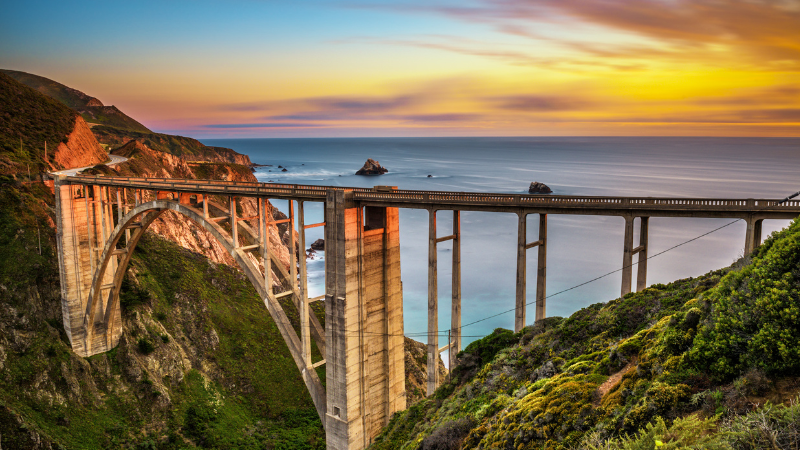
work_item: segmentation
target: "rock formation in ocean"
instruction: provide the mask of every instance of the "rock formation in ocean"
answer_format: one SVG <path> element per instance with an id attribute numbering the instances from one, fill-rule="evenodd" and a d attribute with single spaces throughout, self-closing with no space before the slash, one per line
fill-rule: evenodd
<path id="1" fill-rule="evenodd" d="M 380 175 L 388 172 L 388 169 L 382 167 L 378 161 L 368 158 L 363 167 L 356 172 L 356 175 Z"/>
<path id="2" fill-rule="evenodd" d="M 552 189 L 543 183 L 539 182 L 532 182 L 529 187 L 529 193 L 534 194 L 548 194 L 553 192 Z"/>
<path id="3" fill-rule="evenodd" d="M 317 251 L 324 251 L 324 239 L 318 239 L 310 245 L 310 249 Z"/>

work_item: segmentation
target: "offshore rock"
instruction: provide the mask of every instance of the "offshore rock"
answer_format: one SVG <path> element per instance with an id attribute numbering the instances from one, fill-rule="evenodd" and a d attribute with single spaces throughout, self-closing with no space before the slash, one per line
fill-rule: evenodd
<path id="1" fill-rule="evenodd" d="M 529 193 L 536 194 L 548 194 L 554 192 L 548 186 L 543 183 L 537 182 L 532 182 L 529 187 Z"/>
<path id="2" fill-rule="evenodd" d="M 357 175 L 380 175 L 388 172 L 388 170 L 380 165 L 378 161 L 377 161 L 370 158 L 365 162 L 364 166 L 355 173 Z"/>
<path id="3" fill-rule="evenodd" d="M 318 239 L 310 245 L 310 248 L 315 251 L 324 251 L 324 239 Z"/>

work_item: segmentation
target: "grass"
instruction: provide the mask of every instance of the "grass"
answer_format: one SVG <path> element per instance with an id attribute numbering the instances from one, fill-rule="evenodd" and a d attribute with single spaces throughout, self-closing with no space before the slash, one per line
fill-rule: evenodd
<path id="1" fill-rule="evenodd" d="M 74 129 L 77 113 L 55 100 L 45 96 L 13 79 L 4 73 L 0 73 L 0 126 L 0 174 L 11 175 L 22 173 L 27 169 L 26 163 L 30 164 L 30 171 L 35 174 L 45 170 L 44 153 L 45 141 L 51 150 L 47 159 L 52 158 L 55 149 L 59 143 L 66 142 L 68 134 Z"/>

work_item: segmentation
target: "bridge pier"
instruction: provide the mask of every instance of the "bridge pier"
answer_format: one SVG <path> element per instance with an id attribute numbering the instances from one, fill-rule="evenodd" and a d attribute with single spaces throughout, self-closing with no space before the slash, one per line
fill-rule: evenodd
<path id="1" fill-rule="evenodd" d="M 113 228 L 113 219 L 110 213 L 110 203 L 107 190 L 97 186 L 77 186 L 64 182 L 62 177 L 56 177 L 54 185 L 57 214 L 57 233 L 56 237 L 58 252 L 62 307 L 63 325 L 74 352 L 81 356 L 89 356 L 100 351 L 106 351 L 116 346 L 121 335 L 121 316 L 118 309 L 111 312 L 110 324 L 100 323 L 84 324 L 89 296 L 92 287 L 94 274 L 105 242 L 105 237 L 110 235 Z M 105 271 L 100 285 L 104 287 L 100 295 L 110 295 L 114 281 L 113 271 Z M 101 319 L 106 315 L 101 302 L 93 306 L 95 319 Z M 95 328 L 91 348 L 87 348 L 87 325 Z M 114 270 L 116 267 L 116 260 L 112 259 L 110 263 Z M 111 335 L 105 333 L 110 329 Z"/>
<path id="2" fill-rule="evenodd" d="M 631 292 L 633 267 L 633 256 L 638 254 L 637 285 L 637 292 L 643 290 L 646 286 L 647 261 L 649 222 L 649 217 L 639 217 L 640 221 L 640 228 L 639 245 L 633 248 L 634 228 L 634 221 L 636 217 L 630 216 L 624 216 L 625 220 L 625 230 L 623 252 L 621 297 Z"/>
<path id="3" fill-rule="evenodd" d="M 461 257 L 460 246 L 461 240 L 460 211 L 453 209 L 453 234 L 441 238 L 437 237 L 436 210 L 430 209 L 429 214 L 428 307 L 427 376 L 426 396 L 432 395 L 440 383 L 438 369 L 438 363 L 441 352 L 448 349 L 448 356 L 449 368 L 455 364 L 455 356 L 461 349 Z M 448 343 L 439 348 L 438 309 L 438 243 L 453 240 L 452 255 L 452 289 L 451 312 L 451 325 L 448 335 Z"/>
<path id="4" fill-rule="evenodd" d="M 747 256 L 753 252 L 761 243 L 763 218 L 757 218 L 752 215 L 745 220 L 747 224 L 744 251 L 744 256 Z"/>
<path id="5" fill-rule="evenodd" d="M 326 348 L 327 412 L 325 420 L 327 449 L 360 450 L 367 447 L 388 421 L 392 413 L 405 409 L 405 384 L 402 291 L 400 281 L 399 217 L 397 208 L 361 207 L 352 202 L 352 192 L 331 189 L 327 191 L 325 208 L 326 294 Z"/>
<path id="6" fill-rule="evenodd" d="M 527 291 L 526 287 L 527 269 L 527 250 L 538 246 L 537 286 L 535 309 L 535 320 L 540 320 L 546 318 L 546 257 L 547 235 L 547 214 L 539 214 L 539 240 L 528 244 L 526 225 L 527 213 L 522 211 L 518 213 L 518 234 L 517 257 L 516 288 L 515 333 L 523 329 L 526 325 L 526 297 Z"/>

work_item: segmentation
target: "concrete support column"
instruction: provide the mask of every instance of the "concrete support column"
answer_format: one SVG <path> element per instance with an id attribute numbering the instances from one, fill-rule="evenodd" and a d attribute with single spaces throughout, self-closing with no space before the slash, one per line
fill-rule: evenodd
<path id="1" fill-rule="evenodd" d="M 268 199 L 264 198 L 259 199 L 261 221 L 261 236 L 262 264 L 264 268 L 264 275 L 265 289 L 269 296 L 273 295 L 272 270 L 272 260 L 269 242 L 269 234 L 271 218 L 268 214 Z M 208 197 L 204 201 L 204 208 L 207 208 L 207 203 Z M 205 209 L 205 214 L 207 214 L 207 209 Z"/>
<path id="2" fill-rule="evenodd" d="M 536 321 L 546 318 L 546 266 L 547 244 L 547 214 L 539 214 L 539 236 L 537 278 L 536 307 L 535 316 Z"/>
<path id="3" fill-rule="evenodd" d="M 368 446 L 394 413 L 405 408 L 405 385 L 399 240 L 399 215 L 396 208 L 366 207 L 367 211 L 353 203 L 351 193 L 332 189 L 327 192 L 325 208 L 326 296 L 326 386 L 327 406 L 325 421 L 327 449 L 360 450 Z M 365 221 L 369 226 L 370 230 L 364 230 Z"/>
<path id="4" fill-rule="evenodd" d="M 647 285 L 646 278 L 647 280 L 647 265 L 648 249 L 649 217 L 640 217 L 640 233 L 638 251 L 637 291 L 639 292 L 645 289 Z"/>
<path id="5" fill-rule="evenodd" d="M 526 257 L 527 249 L 526 220 L 527 214 L 521 211 L 518 214 L 518 232 L 517 255 L 516 278 L 516 295 L 514 331 L 518 332 L 525 327 L 526 317 Z"/>
<path id="6" fill-rule="evenodd" d="M 230 197 L 230 203 L 229 201 L 230 211 L 230 222 L 232 231 L 231 234 L 234 249 L 239 247 L 238 238 L 238 223 L 236 207 L 237 202 L 235 197 Z"/>
<path id="7" fill-rule="evenodd" d="M 290 245 L 289 249 L 290 257 L 290 289 L 295 292 L 293 298 L 297 298 L 297 257 L 296 250 L 295 227 L 295 217 L 294 200 L 288 200 L 289 217 L 288 228 L 290 236 Z"/>
<path id="8" fill-rule="evenodd" d="M 438 299 L 437 266 L 437 247 L 436 210 L 431 209 L 429 212 L 429 240 L 428 263 L 428 323 L 427 362 L 427 390 L 426 395 L 431 396 L 434 392 L 438 384 Z"/>
<path id="9" fill-rule="evenodd" d="M 298 201 L 298 230 L 299 246 L 301 253 L 299 260 L 300 269 L 299 292 L 300 307 L 299 310 L 300 318 L 301 338 L 302 354 L 307 367 L 311 367 L 311 345 L 307 283 L 307 271 L 305 253 L 305 235 L 304 212 L 304 206 L 302 201 Z"/>
<path id="10" fill-rule="evenodd" d="M 633 224 L 634 218 L 630 216 L 625 217 L 625 229 L 623 251 L 622 276 L 621 297 L 631 292 L 632 282 L 632 266 L 633 244 L 633 239 L 634 231 Z"/>
<path id="11" fill-rule="evenodd" d="M 452 370 L 455 364 L 456 356 L 461 350 L 461 254 L 460 237 L 461 233 L 460 220 L 460 211 L 454 209 L 453 214 L 452 267 L 452 289 L 451 322 L 449 356 L 449 369 Z"/>
<path id="12" fill-rule="evenodd" d="M 762 227 L 763 219 L 756 219 L 754 225 L 754 230 L 753 249 L 755 250 L 761 244 L 762 236 Z"/>
<path id="13" fill-rule="evenodd" d="M 751 216 L 745 220 L 747 224 L 745 241 L 744 256 L 747 256 L 753 252 L 761 243 L 762 225 L 763 219 L 757 219 Z"/>

